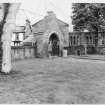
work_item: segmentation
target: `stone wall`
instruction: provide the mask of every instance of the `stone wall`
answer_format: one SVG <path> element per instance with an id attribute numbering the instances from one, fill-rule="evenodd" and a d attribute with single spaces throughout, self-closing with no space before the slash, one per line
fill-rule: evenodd
<path id="1" fill-rule="evenodd" d="M 34 47 L 30 46 L 12 46 L 11 51 L 11 53 L 12 61 L 16 60 L 20 60 L 25 59 L 34 58 L 36 56 L 35 49 Z"/>
<path id="2" fill-rule="evenodd" d="M 83 55 L 85 53 L 84 50 L 84 46 L 80 45 L 81 46 L 72 46 L 68 48 L 68 55 Z"/>
<path id="3" fill-rule="evenodd" d="M 69 25 L 66 23 L 56 18 L 56 15 L 52 12 L 54 11 L 48 11 L 48 15 L 43 18 L 43 19 L 32 25 L 33 33 L 35 34 L 35 38 L 37 43 L 37 52 L 40 57 L 48 57 L 48 45 L 50 37 L 54 34 L 56 34 L 57 38 L 58 36 L 60 47 L 60 48 L 63 52 L 63 47 L 67 47 L 69 43 L 68 44 L 69 40 L 68 42 Z"/>

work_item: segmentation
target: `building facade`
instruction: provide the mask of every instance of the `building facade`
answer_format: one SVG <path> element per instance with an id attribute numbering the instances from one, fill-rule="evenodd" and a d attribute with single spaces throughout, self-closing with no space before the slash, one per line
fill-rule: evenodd
<path id="1" fill-rule="evenodd" d="M 60 55 L 64 47 L 68 47 L 69 43 L 68 32 L 69 34 L 69 25 L 66 23 L 56 18 L 56 15 L 51 11 L 49 11 L 47 16 L 43 17 L 45 18 L 41 20 L 31 26 L 32 32 L 31 34 L 28 34 L 29 35 L 28 37 L 26 36 L 25 40 L 23 41 L 24 45 L 31 45 L 32 42 L 35 45 L 37 52 L 38 55 L 42 57 L 47 57 L 48 55 L 48 50 L 49 42 L 53 43 L 52 44 L 52 49 L 53 55 Z M 26 29 L 30 29 L 30 28 L 29 24 L 27 27 L 29 27 Z M 25 34 L 27 35 L 27 33 Z"/>
<path id="2" fill-rule="evenodd" d="M 71 54 L 81 55 L 84 54 L 104 54 L 105 46 L 105 32 L 70 32 L 69 35 L 69 42 L 68 53 Z"/>
<path id="3" fill-rule="evenodd" d="M 14 32 L 12 34 L 12 39 L 11 46 L 21 46 L 22 42 L 24 38 L 25 32 L 25 26 L 16 26 L 16 28 Z"/>
<path id="4" fill-rule="evenodd" d="M 52 44 L 52 55 L 55 56 L 61 56 L 64 49 L 65 48 L 66 48 L 68 52 L 68 56 L 70 54 L 82 55 L 87 54 L 104 54 L 105 50 L 105 32 L 69 32 L 69 25 L 66 23 L 56 18 L 56 15 L 51 11 L 49 11 L 47 16 L 46 16 L 41 20 L 32 25 L 31 25 L 29 20 L 26 20 L 26 26 L 23 27 L 23 26 L 19 28 L 18 26 L 17 29 L 14 33 L 16 34 L 16 40 L 12 42 L 14 42 L 14 44 L 20 42 L 18 38 L 18 35 L 22 33 L 23 35 L 23 46 L 25 46 L 25 48 L 31 46 L 33 46 L 34 50 L 33 50 L 35 54 L 36 57 L 48 57 L 48 52 L 49 42 L 53 43 Z"/>

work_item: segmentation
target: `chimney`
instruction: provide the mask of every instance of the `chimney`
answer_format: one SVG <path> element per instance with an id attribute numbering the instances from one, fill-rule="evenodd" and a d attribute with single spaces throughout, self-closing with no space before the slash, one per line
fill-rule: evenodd
<path id="1" fill-rule="evenodd" d="M 47 12 L 48 16 L 55 17 L 56 17 L 56 16 L 53 11 L 49 11 Z"/>
<path id="2" fill-rule="evenodd" d="M 45 20 L 46 22 L 51 21 L 51 20 L 56 18 L 56 16 L 53 11 L 48 11 L 47 14 L 49 15 L 45 16 Z"/>

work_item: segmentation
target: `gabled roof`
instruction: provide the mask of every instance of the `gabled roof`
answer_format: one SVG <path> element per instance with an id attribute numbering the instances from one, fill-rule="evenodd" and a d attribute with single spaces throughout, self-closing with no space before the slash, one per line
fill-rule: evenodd
<path id="1" fill-rule="evenodd" d="M 33 34 L 34 33 L 45 32 L 46 28 L 45 26 L 46 24 L 44 21 L 44 19 L 42 19 L 32 25 Z"/>
<path id="2" fill-rule="evenodd" d="M 64 26 L 68 26 L 70 25 L 65 22 L 59 19 L 57 19 L 58 23 L 59 24 L 66 25 Z"/>
<path id="3" fill-rule="evenodd" d="M 42 19 L 32 25 L 33 26 L 37 25 L 37 24 L 42 22 L 44 20 Z"/>
<path id="4" fill-rule="evenodd" d="M 70 25 L 65 22 L 57 18 L 56 18 L 58 22 L 59 23 L 63 25 L 65 25 L 69 26 Z M 40 23 L 44 21 L 44 19 L 42 19 L 32 25 L 33 26 L 37 25 L 38 24 L 42 24 Z"/>
<path id="5" fill-rule="evenodd" d="M 45 32 L 47 27 L 48 27 L 48 23 L 51 21 L 46 19 L 42 19 L 32 25 L 33 29 L 33 32 L 37 32 L 35 33 L 41 32 Z M 57 24 L 60 26 L 68 27 L 70 25 L 68 24 L 67 23 L 62 21 L 62 20 L 56 18 Z"/>

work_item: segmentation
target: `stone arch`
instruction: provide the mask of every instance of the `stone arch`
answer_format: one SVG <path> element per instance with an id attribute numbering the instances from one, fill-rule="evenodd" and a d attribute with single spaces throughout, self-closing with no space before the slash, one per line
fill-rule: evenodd
<path id="1" fill-rule="evenodd" d="M 56 38 L 57 37 L 59 41 L 59 56 L 62 56 L 62 54 L 64 46 L 64 38 L 61 32 L 59 31 L 54 30 L 56 31 L 53 30 L 47 30 L 44 34 L 42 38 L 42 45 L 41 43 L 42 48 L 39 49 L 42 49 L 38 52 L 40 52 L 42 57 L 48 57 L 49 52 L 48 54 L 49 39 L 55 34 Z"/>
<path id="2" fill-rule="evenodd" d="M 58 35 L 56 33 L 52 33 L 51 35 L 50 33 L 49 42 L 53 43 L 52 44 L 52 55 L 54 56 L 56 56 L 54 55 L 59 56 L 60 50 L 60 41 Z"/>
<path id="3" fill-rule="evenodd" d="M 52 33 L 49 38 L 49 42 L 50 41 L 56 40 L 59 41 L 59 38 L 57 34 L 56 33 Z"/>

